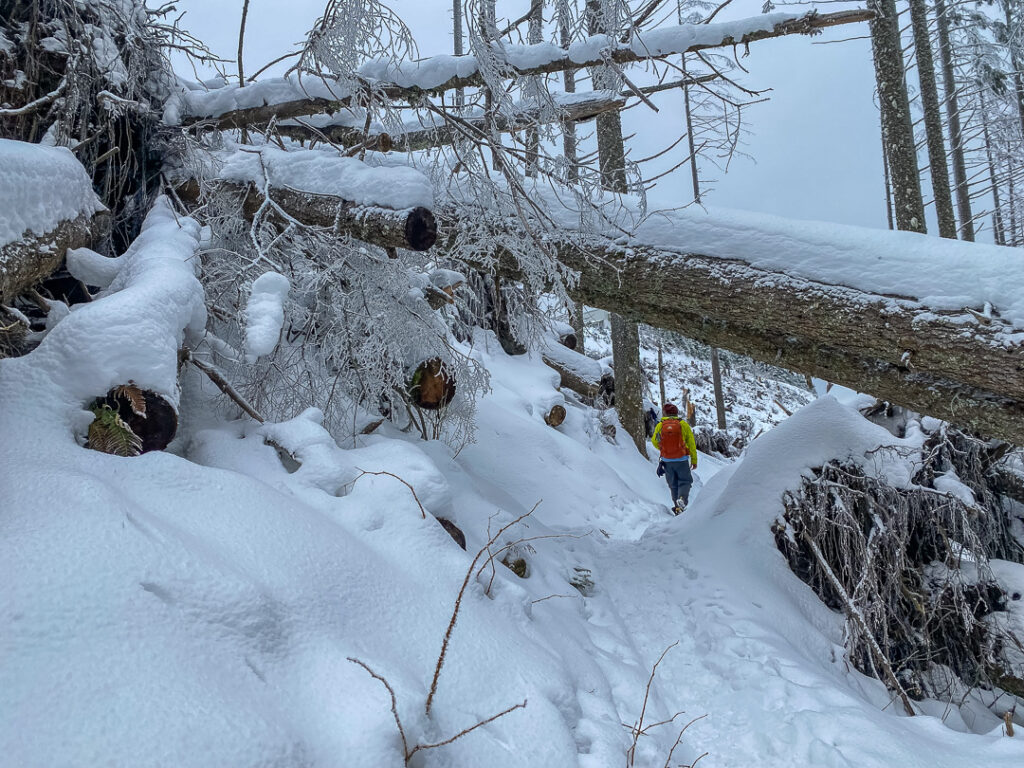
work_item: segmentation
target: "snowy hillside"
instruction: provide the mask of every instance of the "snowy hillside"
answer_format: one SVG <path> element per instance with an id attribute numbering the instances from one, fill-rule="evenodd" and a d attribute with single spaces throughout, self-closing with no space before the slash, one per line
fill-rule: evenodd
<path id="1" fill-rule="evenodd" d="M 841 617 L 827 610 L 788 569 L 769 531 L 783 490 L 797 486 L 805 469 L 833 456 L 859 456 L 895 438 L 828 397 L 756 440 L 742 461 L 729 467 L 701 456 L 698 493 L 684 518 L 668 516 L 666 488 L 628 440 L 607 441 L 596 412 L 567 398 L 568 419 L 556 430 L 543 423 L 543 405 L 558 397 L 557 376 L 534 356 L 507 357 L 492 336 L 481 332 L 470 353 L 490 370 L 495 389 L 481 401 L 476 442 L 456 452 L 440 442 L 418 442 L 386 425 L 347 448 L 337 446 L 310 411 L 282 424 L 223 420 L 210 383 L 189 368 L 180 404 L 189 417 L 171 450 L 126 459 L 83 449 L 82 394 L 125 376 L 158 388 L 172 373 L 149 367 L 146 352 L 173 341 L 199 294 L 183 266 L 195 231 L 158 210 L 109 291 L 93 303 L 75 308 L 24 358 L 0 361 L 0 413 L 3 515 L 0 683 L 0 754 L 5 765 L 295 765 L 398 766 L 420 744 L 410 764 L 425 766 L 619 766 L 634 743 L 630 728 L 644 714 L 635 765 L 664 765 L 683 725 L 696 717 L 668 764 L 740 765 L 968 765 L 984 750 L 986 765 L 1020 765 L 1022 742 L 1002 737 L 995 717 L 976 736 L 957 732 L 957 718 L 899 716 L 882 685 L 851 670 L 842 657 Z M 127 336 L 109 336 L 114 317 L 134 318 L 149 290 L 172 290 L 177 279 L 178 308 Z M 456 603 L 458 610 L 428 718 L 424 709 Z M 467 537 L 464 553 L 433 517 L 454 521 Z M 447 739 L 520 703 L 526 704 L 448 743 Z M 668 648 L 649 688 L 651 669 Z M 672 724 L 651 726 L 683 710 Z"/>

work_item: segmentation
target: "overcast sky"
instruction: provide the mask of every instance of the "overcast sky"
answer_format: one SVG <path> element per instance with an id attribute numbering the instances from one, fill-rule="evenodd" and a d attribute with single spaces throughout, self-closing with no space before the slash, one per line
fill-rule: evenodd
<path id="1" fill-rule="evenodd" d="M 783 216 L 885 228 L 886 224 L 878 111 L 872 100 L 873 82 L 870 42 L 864 39 L 832 44 L 820 43 L 867 34 L 866 24 L 839 27 L 814 38 L 799 36 L 764 41 L 750 45 L 750 55 L 741 61 L 749 73 L 737 78 L 749 89 L 771 88 L 769 102 L 749 107 L 745 119 L 752 132 L 744 149 L 753 159 L 736 158 L 726 176 L 711 168 L 702 168 L 702 175 L 718 179 L 705 204 L 765 212 Z M 299 43 L 323 9 L 326 0 L 251 0 L 246 31 L 245 70 L 251 72 Z M 187 12 L 182 24 L 226 58 L 235 58 L 242 0 L 178 0 L 179 9 Z M 682 118 L 682 93 L 669 91 L 654 98 L 661 111 L 656 114 L 642 104 L 626 113 L 625 132 L 637 134 L 631 144 L 633 157 L 642 157 L 662 149 L 679 135 Z M 391 0 L 389 4 L 414 32 L 422 55 L 452 52 L 451 0 Z M 689 171 L 685 167 L 659 183 L 651 199 L 660 206 L 680 205 L 692 198 Z M 715 20 L 759 15 L 763 0 L 737 0 Z M 517 17 L 529 7 L 529 0 L 501 1 L 498 14 Z M 685 152 L 682 144 L 663 163 L 667 168 L 680 161 Z M 822 13 L 845 6 L 824 5 Z"/>

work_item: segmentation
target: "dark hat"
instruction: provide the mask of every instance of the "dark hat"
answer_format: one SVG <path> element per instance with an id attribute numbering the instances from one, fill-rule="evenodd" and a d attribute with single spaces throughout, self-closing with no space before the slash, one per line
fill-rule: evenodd
<path id="1" fill-rule="evenodd" d="M 665 403 L 663 407 L 663 411 L 664 415 L 671 416 L 676 416 L 679 412 L 677 406 L 672 403 Z"/>

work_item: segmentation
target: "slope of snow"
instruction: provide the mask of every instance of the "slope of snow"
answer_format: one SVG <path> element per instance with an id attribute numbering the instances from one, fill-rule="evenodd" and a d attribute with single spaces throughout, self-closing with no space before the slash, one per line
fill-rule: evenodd
<path id="1" fill-rule="evenodd" d="M 88 399 L 127 378 L 166 391 L 175 381 L 174 359 L 182 328 L 201 328 L 201 297 L 188 260 L 198 241 L 198 227 L 159 205 L 106 293 L 65 316 L 29 356 L 0 362 L 0 578 L 0 765 L 348 766 L 401 767 L 405 762 L 388 692 L 354 658 L 389 681 L 409 745 L 440 741 L 517 703 L 527 704 L 449 744 L 418 753 L 417 766 L 622 766 L 653 664 L 674 641 L 652 684 L 644 724 L 687 713 L 639 738 L 636 765 L 662 766 L 683 723 L 706 712 L 674 754 L 673 763 L 721 766 L 963 766 L 1017 766 L 1024 760 L 1024 742 L 999 736 L 958 733 L 935 717 L 903 718 L 890 706 L 882 684 L 852 672 L 841 656 L 841 617 L 828 611 L 787 568 L 769 532 L 783 489 L 794 487 L 808 467 L 837 456 L 869 461 L 864 452 L 896 440 L 829 397 L 817 401 L 754 442 L 742 462 L 726 467 L 702 455 L 694 501 L 683 518 L 667 515 L 668 490 L 622 432 L 614 444 L 603 436 L 604 416 L 554 389 L 558 377 L 534 356 L 507 357 L 491 334 L 480 333 L 466 349 L 489 368 L 493 389 L 480 404 L 476 442 L 455 451 L 440 442 L 420 443 L 386 424 L 351 447 L 339 448 L 310 410 L 278 425 L 222 420 L 211 407 L 214 386 L 186 368 L 178 451 L 122 459 L 82 448 Z M 457 595 L 475 555 L 495 532 L 535 506 L 537 510 L 500 536 L 469 577 L 429 718 L 423 708 Z M 543 423 L 544 410 L 561 397 L 569 414 L 558 430 Z M 460 550 L 433 516 L 449 518 L 465 532 L 469 551 Z M 498 562 L 507 554 L 525 561 L 526 579 Z"/>
<path id="2" fill-rule="evenodd" d="M 68 148 L 44 146 L 0 138 L 0 247 L 16 241 L 28 234 L 42 235 L 52 230 L 62 221 L 98 212 L 105 209 L 93 190 L 91 180 L 82 165 Z"/>
<path id="3" fill-rule="evenodd" d="M 1001 318 L 1024 333 L 1024 258 L 1018 249 L 954 240 L 908 232 L 890 231 L 821 222 L 800 221 L 769 215 L 729 209 L 692 207 L 640 215 L 636 201 L 625 197 L 621 202 L 608 198 L 601 210 L 607 221 L 599 226 L 601 234 L 626 246 L 654 246 L 667 263 L 694 254 L 725 260 L 735 259 L 770 273 L 765 279 L 780 282 L 798 278 L 894 297 L 913 299 L 936 311 L 963 311 L 965 307 Z M 544 208 L 566 229 L 579 229 L 581 216 L 549 189 L 538 187 L 530 191 L 548 201 Z M 977 323 L 974 317 L 964 312 L 964 324 Z"/>

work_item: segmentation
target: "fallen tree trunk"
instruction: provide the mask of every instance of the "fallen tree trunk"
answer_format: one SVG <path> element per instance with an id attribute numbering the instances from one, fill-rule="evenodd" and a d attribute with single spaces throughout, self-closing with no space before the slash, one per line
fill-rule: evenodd
<path id="1" fill-rule="evenodd" d="M 588 39 L 535 66 L 525 67 L 508 66 L 510 76 L 534 76 L 606 65 L 610 62 L 620 65 L 662 59 L 681 54 L 722 47 L 746 46 L 760 40 L 797 34 L 812 34 L 829 27 L 872 20 L 875 15 L 871 10 L 858 9 L 826 14 L 812 12 L 800 17 L 787 18 L 766 29 L 751 27 L 751 31 L 737 36 L 737 23 L 698 25 L 684 25 L 657 30 L 627 44 L 617 45 L 602 36 L 604 44 Z M 270 104 L 261 104 L 216 114 L 202 114 L 197 110 L 185 118 L 184 125 L 210 120 L 221 129 L 239 129 L 249 125 L 264 124 L 276 117 L 278 121 L 325 112 L 332 113 L 348 105 L 352 97 L 341 94 L 338 98 L 306 97 Z M 374 91 L 394 100 L 419 100 L 424 93 L 438 94 L 444 91 L 482 86 L 483 80 L 478 70 L 467 67 L 453 67 L 466 73 L 426 87 L 418 85 L 407 87 L 385 81 L 395 75 L 386 70 L 363 73 L 369 79 L 375 78 Z M 416 63 L 419 71 L 430 71 L 434 63 L 429 58 Z M 255 93 L 260 82 L 246 87 Z M 212 98 L 206 103 L 218 104 L 220 100 Z M 464 58 L 445 56 L 446 60 Z"/>
<path id="2" fill-rule="evenodd" d="M 316 126 L 300 124 L 279 124 L 276 129 L 283 135 L 296 139 L 310 139 L 323 138 L 345 147 L 364 144 L 370 148 L 393 147 L 406 151 L 415 151 L 454 144 L 459 138 L 475 135 L 484 136 L 489 128 L 505 133 L 519 131 L 550 122 L 580 122 L 595 118 L 599 114 L 624 108 L 627 100 L 625 95 L 617 95 L 613 92 L 596 92 L 589 98 L 575 99 L 558 105 L 559 111 L 549 116 L 539 108 L 527 108 L 511 117 L 497 114 L 489 118 L 482 115 L 441 122 L 434 126 L 411 130 L 403 134 L 372 134 L 367 138 L 361 129 L 343 125 Z"/>
<path id="3" fill-rule="evenodd" d="M 361 205 L 335 197 L 296 190 L 285 187 L 270 187 L 270 195 L 273 202 L 289 215 L 306 225 L 330 228 L 364 242 L 386 248 L 402 248 L 415 251 L 427 251 L 437 240 L 437 225 L 433 214 L 429 209 L 419 206 L 401 210 Z M 210 189 L 226 191 L 242 198 L 243 214 L 250 220 L 264 203 L 264 196 L 255 184 L 216 180 L 208 183 Z M 200 199 L 201 192 L 199 183 L 193 179 L 178 185 L 177 192 L 183 201 L 194 203 Z"/>
<path id="4" fill-rule="evenodd" d="M 109 213 L 105 211 L 91 215 L 81 215 L 74 219 L 62 221 L 52 230 L 41 236 L 29 235 L 19 240 L 0 247 L 0 303 L 9 302 L 50 275 L 60 267 L 68 249 L 91 246 L 108 231 L 110 223 Z"/>
<path id="5" fill-rule="evenodd" d="M 560 259 L 581 274 L 577 294 L 585 303 L 722 348 L 849 387 L 1019 445 L 1024 443 L 1024 344 L 1006 342 L 1008 327 L 999 321 L 965 323 L 965 313 L 939 313 L 912 299 L 885 296 L 762 270 L 745 263 L 692 254 L 668 258 L 657 249 L 633 245 L 628 248 L 605 241 L 583 252 L 576 248 L 560 248 Z M 683 284 L 685 291 L 669 290 Z"/>
<path id="6" fill-rule="evenodd" d="M 559 374 L 561 387 L 567 388 L 588 399 L 596 397 L 600 390 L 603 371 L 602 366 L 596 361 L 558 343 L 550 342 L 541 349 L 541 357 L 543 362 Z"/>

